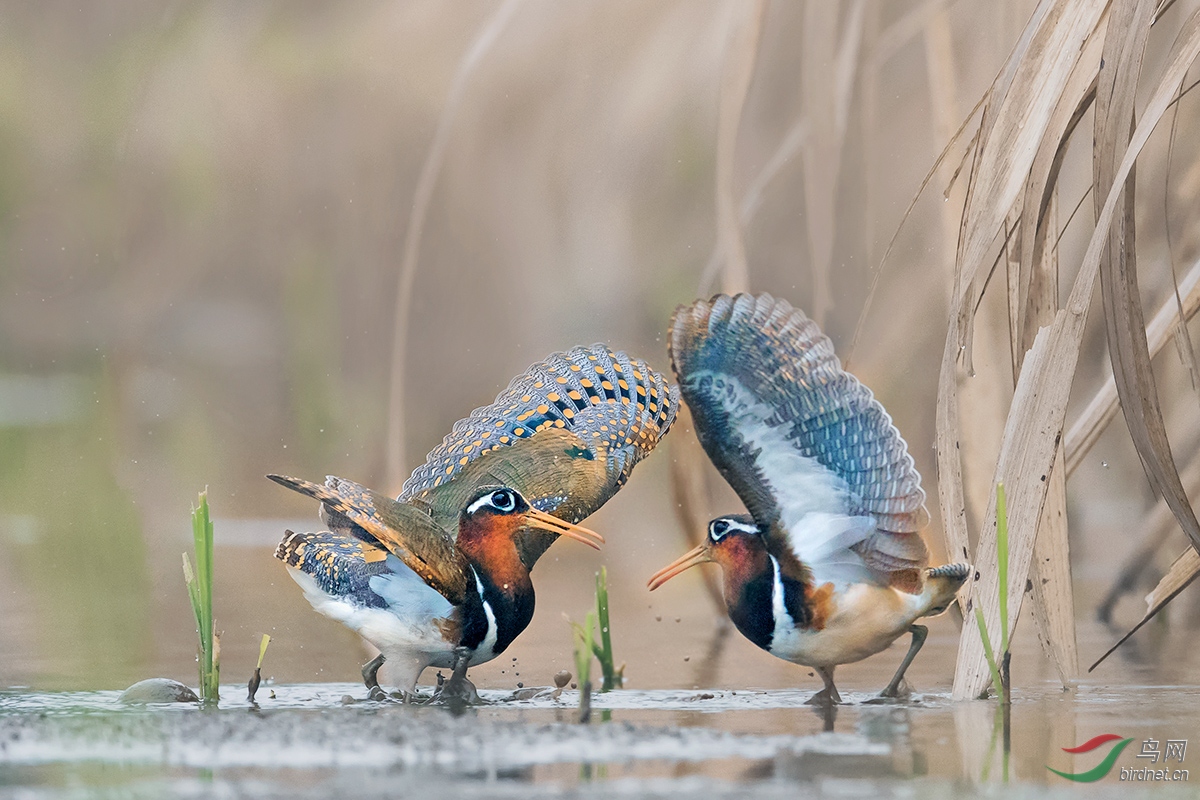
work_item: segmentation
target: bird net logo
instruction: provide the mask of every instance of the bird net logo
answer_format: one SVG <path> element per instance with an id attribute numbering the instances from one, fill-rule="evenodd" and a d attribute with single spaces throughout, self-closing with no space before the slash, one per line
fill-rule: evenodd
<path id="1" fill-rule="evenodd" d="M 1146 760 L 1137 765 L 1119 767 L 1118 780 L 1136 782 L 1176 782 L 1188 780 L 1188 769 L 1176 767 L 1174 763 L 1183 764 L 1186 753 L 1187 739 L 1168 739 L 1164 741 L 1150 738 L 1142 741 L 1141 749 L 1136 758 Z M 1067 780 L 1084 783 L 1098 781 L 1111 773 L 1119 756 L 1135 740 L 1108 733 L 1097 736 L 1078 746 L 1061 749 L 1068 754 L 1085 754 L 1103 750 L 1108 745 L 1107 753 L 1096 766 L 1088 770 L 1076 773 L 1061 771 L 1047 765 L 1047 769 Z"/>

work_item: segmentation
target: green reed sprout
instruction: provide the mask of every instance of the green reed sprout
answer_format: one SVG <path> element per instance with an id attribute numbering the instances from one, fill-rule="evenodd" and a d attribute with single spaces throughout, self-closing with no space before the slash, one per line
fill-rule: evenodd
<path id="1" fill-rule="evenodd" d="M 600 642 L 592 641 L 592 649 L 601 666 L 603 678 L 600 692 L 607 692 L 623 686 L 623 673 L 624 665 L 618 669 L 614 668 L 614 661 L 610 630 L 610 620 L 608 602 L 607 577 L 606 567 L 602 566 L 596 577 L 596 616 L 599 627 Z"/>
<path id="2" fill-rule="evenodd" d="M 996 488 L 997 494 L 997 533 L 996 537 L 998 576 L 998 606 L 1000 622 L 1000 641 L 999 660 L 992 644 L 984 620 L 982 610 L 977 603 L 974 608 L 975 616 L 995 690 L 1005 704 L 1011 702 L 1008 671 L 1009 651 L 1008 618 L 1008 582 L 1009 560 L 1008 532 L 1005 489 L 1002 483 L 998 483 Z"/>
<path id="3" fill-rule="evenodd" d="M 215 633 L 213 617 L 213 527 L 210 517 L 206 491 L 200 493 L 198 506 L 192 510 L 192 520 L 195 555 L 195 569 L 186 552 L 183 555 L 183 569 L 199 637 L 199 667 L 200 695 L 202 703 L 215 705 L 219 699 L 219 636 Z"/>
<path id="4" fill-rule="evenodd" d="M 248 702 L 255 703 L 255 696 L 261 682 L 261 666 L 263 662 L 267 648 L 272 638 L 267 634 L 263 634 L 260 645 L 260 650 L 257 663 L 251 678 L 248 683 Z"/>

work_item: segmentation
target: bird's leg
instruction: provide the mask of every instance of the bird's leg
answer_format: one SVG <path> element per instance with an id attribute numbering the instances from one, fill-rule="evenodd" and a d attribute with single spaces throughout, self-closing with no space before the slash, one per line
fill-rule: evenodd
<path id="1" fill-rule="evenodd" d="M 914 624 L 909 629 L 912 635 L 910 647 L 891 681 L 879 695 L 884 698 L 897 698 L 900 694 L 900 686 L 907 669 L 926 641 L 928 630 L 926 626 Z"/>
<path id="2" fill-rule="evenodd" d="M 838 692 L 834 684 L 833 678 L 834 666 L 826 667 L 819 666 L 814 668 L 822 679 L 826 687 L 814 695 L 807 703 L 813 705 L 827 705 L 840 704 L 842 701 Z"/>
<path id="3" fill-rule="evenodd" d="M 380 686 L 377 677 L 378 671 L 386 660 L 385 656 L 381 653 L 362 667 L 361 673 L 365 685 L 368 690 L 368 697 L 372 700 L 381 700 L 386 699 L 386 694 Z"/>
<path id="4" fill-rule="evenodd" d="M 451 705 L 452 710 L 460 709 L 479 700 L 478 694 L 473 685 L 466 679 L 466 675 L 471 655 L 471 651 L 463 646 L 455 649 L 452 675 L 441 690 L 441 698 Z"/>

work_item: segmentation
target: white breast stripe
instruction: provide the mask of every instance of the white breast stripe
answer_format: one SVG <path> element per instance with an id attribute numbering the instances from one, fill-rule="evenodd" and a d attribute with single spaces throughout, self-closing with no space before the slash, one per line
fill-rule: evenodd
<path id="1" fill-rule="evenodd" d="M 494 657 L 494 649 L 497 639 L 497 625 L 494 613 L 490 605 L 484 597 L 484 588 L 482 582 L 473 566 L 472 571 L 475 578 L 476 587 L 479 594 L 488 623 L 488 628 L 484 639 L 475 650 L 476 658 L 472 660 L 479 664 Z"/>
<path id="2" fill-rule="evenodd" d="M 768 555 L 773 569 L 772 608 L 774 627 L 770 651 L 777 654 L 782 653 L 790 653 L 795 647 L 798 634 L 795 621 L 786 609 L 784 587 L 782 583 L 780 565 L 774 556 Z"/>

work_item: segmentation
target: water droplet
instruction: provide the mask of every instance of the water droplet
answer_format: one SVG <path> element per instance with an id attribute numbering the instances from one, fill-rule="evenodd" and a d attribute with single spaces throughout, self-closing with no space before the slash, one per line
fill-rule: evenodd
<path id="1" fill-rule="evenodd" d="M 1102 461 L 1102 467 L 1106 469 L 1109 467 L 1108 462 L 1106 461 Z"/>

